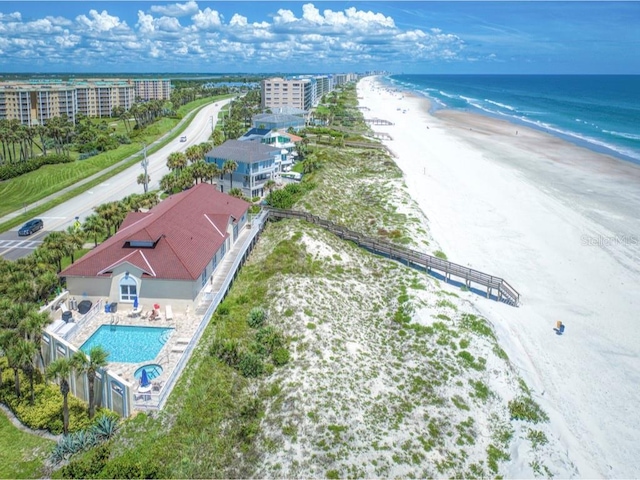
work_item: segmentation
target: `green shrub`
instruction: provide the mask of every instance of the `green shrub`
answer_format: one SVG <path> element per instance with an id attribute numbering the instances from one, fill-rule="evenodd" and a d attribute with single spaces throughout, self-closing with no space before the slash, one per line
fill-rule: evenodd
<path id="1" fill-rule="evenodd" d="M 277 366 L 281 366 L 287 364 L 290 358 L 290 352 L 285 348 L 280 347 L 274 350 L 272 357 L 273 363 Z"/>
<path id="2" fill-rule="evenodd" d="M 260 349 L 262 354 L 268 355 L 275 351 L 276 349 L 284 346 L 284 338 L 281 332 L 272 326 L 261 327 L 255 335 L 256 343 L 262 347 Z"/>
<path id="3" fill-rule="evenodd" d="M 130 454 L 114 459 L 108 462 L 106 466 L 97 478 L 114 479 L 147 479 L 166 478 L 158 462 L 160 460 L 149 456 L 133 458 L 130 458 Z"/>
<path id="4" fill-rule="evenodd" d="M 549 420 L 548 416 L 541 408 L 530 396 L 521 395 L 508 402 L 508 406 L 510 414 L 512 420 L 522 420 L 531 422 L 535 424 L 548 421 Z"/>
<path id="5" fill-rule="evenodd" d="M 37 157 L 23 162 L 7 164 L 0 166 L 0 181 L 14 178 L 38 169 L 43 166 L 56 164 L 73 162 L 74 160 L 68 156 L 56 154 L 52 154 L 45 156 Z"/>
<path id="6" fill-rule="evenodd" d="M 441 259 L 447 260 L 447 257 L 445 253 L 439 250 L 438 250 L 434 252 L 434 256 Z"/>
<path id="7" fill-rule="evenodd" d="M 217 314 L 221 316 L 228 315 L 230 310 L 229 306 L 227 303 L 223 302 L 217 307 L 216 312 Z"/>
<path id="8" fill-rule="evenodd" d="M 238 367 L 243 376 L 250 378 L 258 377 L 263 374 L 264 370 L 264 365 L 261 359 L 257 354 L 250 352 L 245 352 L 239 362 Z"/>
<path id="9" fill-rule="evenodd" d="M 266 312 L 261 308 L 255 306 L 249 313 L 247 320 L 248 325 L 252 328 L 259 328 L 263 326 L 266 320 Z"/>
<path id="10" fill-rule="evenodd" d="M 97 478 L 109 459 L 111 444 L 107 442 L 97 446 L 78 458 L 71 461 L 59 471 L 61 478 L 76 478 L 80 479 L 89 478 Z"/>
<path id="11" fill-rule="evenodd" d="M 216 338 L 210 348 L 210 354 L 216 357 L 231 367 L 237 366 L 240 360 L 240 345 L 237 339 L 224 339 Z"/>

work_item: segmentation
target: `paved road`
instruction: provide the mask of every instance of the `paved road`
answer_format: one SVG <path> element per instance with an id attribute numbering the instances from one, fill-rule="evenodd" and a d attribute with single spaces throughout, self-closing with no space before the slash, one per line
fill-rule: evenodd
<path id="1" fill-rule="evenodd" d="M 110 201 L 120 200 L 130 194 L 144 192 L 143 186 L 137 184 L 137 177 L 144 171 L 141 165 L 135 165 L 117 174 L 106 181 L 38 216 L 44 220 L 44 229 L 28 237 L 19 237 L 17 233 L 19 226 L 9 231 L 0 234 L 0 255 L 6 259 L 13 260 L 31 253 L 49 232 L 55 230 L 64 230 L 73 223 L 76 216 L 82 221 L 93 212 L 94 207 Z M 228 99 L 203 107 L 182 134 L 187 137 L 187 142 L 182 142 L 177 138 L 153 154 L 148 155 L 148 165 L 147 170 L 151 180 L 149 186 L 150 190 L 159 188 L 159 180 L 168 173 L 166 161 L 170 153 L 177 151 L 183 151 L 192 145 L 207 141 L 214 127 L 221 107 L 232 100 Z"/>

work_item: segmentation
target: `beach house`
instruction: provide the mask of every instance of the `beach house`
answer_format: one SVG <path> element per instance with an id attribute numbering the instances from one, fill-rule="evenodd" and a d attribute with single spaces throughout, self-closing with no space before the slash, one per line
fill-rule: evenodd
<path id="1" fill-rule="evenodd" d="M 289 133 L 283 130 L 273 130 L 267 129 L 253 128 L 237 139 L 240 141 L 250 141 L 257 142 L 281 149 L 281 155 L 276 160 L 277 172 L 286 172 L 290 170 L 295 160 L 298 155 L 296 151 L 296 146 L 302 139 L 302 137 Z"/>
<path id="2" fill-rule="evenodd" d="M 237 239 L 241 230 L 247 223 L 247 214 L 250 204 L 242 200 L 217 191 L 215 185 L 201 183 L 183 192 L 170 196 L 148 212 L 133 212 L 128 215 L 115 235 L 105 241 L 59 274 L 65 279 L 70 295 L 80 298 L 92 297 L 105 298 L 112 302 L 133 303 L 135 297 L 148 304 L 164 299 L 193 300 L 206 285 L 208 280 Z"/>
<path id="3" fill-rule="evenodd" d="M 282 154 L 282 149 L 270 146 L 260 142 L 254 141 L 229 140 L 205 154 L 205 161 L 209 163 L 215 163 L 221 171 L 228 160 L 236 163 L 235 171 L 223 173 L 218 181 L 218 185 L 221 191 L 226 192 L 238 187 L 247 198 L 261 197 L 265 193 L 264 186 L 267 181 L 274 178 L 279 168 L 279 163 L 286 154 Z"/>

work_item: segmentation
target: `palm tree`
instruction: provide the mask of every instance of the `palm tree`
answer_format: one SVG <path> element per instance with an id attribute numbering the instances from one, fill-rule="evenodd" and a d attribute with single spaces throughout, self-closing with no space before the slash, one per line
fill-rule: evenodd
<path id="1" fill-rule="evenodd" d="M 237 168 L 238 167 L 237 163 L 233 160 L 228 160 L 226 161 L 225 161 L 222 168 L 223 174 L 228 173 L 230 178 L 230 189 L 233 189 L 233 173 Z"/>
<path id="2" fill-rule="evenodd" d="M 38 249 L 43 248 L 51 261 L 57 265 L 57 272 L 59 273 L 62 269 L 62 260 L 69 252 L 65 232 L 53 231 L 46 236 Z"/>
<path id="3" fill-rule="evenodd" d="M 183 169 L 187 164 L 187 158 L 185 154 L 181 152 L 174 152 L 169 155 L 167 162 L 167 166 L 170 170 L 174 171 Z"/>
<path id="4" fill-rule="evenodd" d="M 25 369 L 25 365 L 31 364 L 35 355 L 35 346 L 30 342 L 21 338 L 19 338 L 12 344 L 6 352 L 10 367 L 14 370 L 15 386 L 16 395 L 19 399 L 21 396 L 20 379 L 19 372 L 21 369 Z"/>
<path id="5" fill-rule="evenodd" d="M 93 236 L 95 246 L 97 246 L 97 240 L 98 236 L 104 235 L 107 231 L 106 224 L 103 218 L 97 214 L 94 213 L 85 218 L 85 220 L 82 226 L 83 231 L 88 235 Z"/>
<path id="6" fill-rule="evenodd" d="M 68 435 L 69 421 L 68 396 L 70 389 L 68 379 L 74 368 L 73 362 L 69 358 L 63 357 L 55 360 L 47 366 L 47 374 L 50 376 L 59 380 L 60 390 L 63 397 L 63 431 L 64 435 Z"/>
<path id="7" fill-rule="evenodd" d="M 136 180 L 138 185 L 143 185 L 144 191 L 146 194 L 148 191 L 148 186 L 151 180 L 151 178 L 149 174 L 142 173 L 138 175 L 137 180 Z"/>
<path id="8" fill-rule="evenodd" d="M 73 361 L 79 372 L 86 373 L 88 381 L 89 397 L 89 408 L 88 412 L 90 420 L 95 415 L 95 380 L 97 371 L 103 368 L 108 364 L 107 359 L 110 354 L 99 345 L 98 345 L 91 348 L 88 356 L 81 350 L 79 350 L 74 354 Z"/>
<path id="9" fill-rule="evenodd" d="M 73 264 L 75 260 L 75 252 L 82 249 L 84 245 L 85 237 L 84 233 L 79 227 L 73 226 L 69 226 L 66 231 L 66 243 L 69 254 L 71 258 L 71 263 Z"/>
<path id="10" fill-rule="evenodd" d="M 211 185 L 212 183 L 213 185 L 215 179 L 221 174 L 220 170 L 216 164 L 214 163 L 207 163 L 207 172 L 205 176 L 205 178 L 209 180 Z"/>

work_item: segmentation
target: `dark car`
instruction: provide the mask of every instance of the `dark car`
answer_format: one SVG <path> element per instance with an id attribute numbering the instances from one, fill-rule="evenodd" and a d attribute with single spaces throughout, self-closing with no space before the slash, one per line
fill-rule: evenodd
<path id="1" fill-rule="evenodd" d="M 43 227 L 43 221 L 40 219 L 32 219 L 26 223 L 19 229 L 18 234 L 21 236 L 27 236 L 32 234 L 37 231 L 41 230 Z"/>

